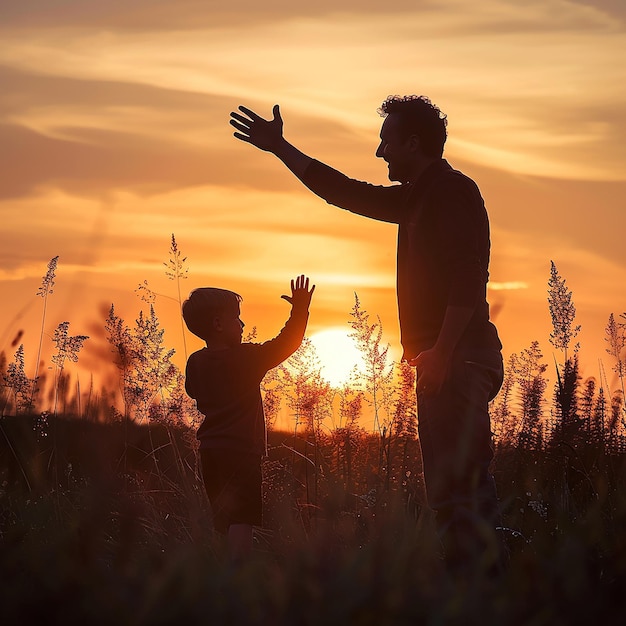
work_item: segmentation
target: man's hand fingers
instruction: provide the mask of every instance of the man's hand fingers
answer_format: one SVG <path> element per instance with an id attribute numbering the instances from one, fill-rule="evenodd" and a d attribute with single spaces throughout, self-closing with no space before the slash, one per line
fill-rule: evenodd
<path id="1" fill-rule="evenodd" d="M 250 117 L 244 116 L 236 112 L 232 111 L 231 110 L 230 116 L 235 119 L 239 121 L 244 123 L 249 124 L 253 121 Z"/>
<path id="2" fill-rule="evenodd" d="M 247 115 L 251 120 L 256 121 L 264 119 L 262 118 L 257 114 L 253 111 L 242 105 L 241 104 L 238 108 L 238 109 Z"/>
<path id="3" fill-rule="evenodd" d="M 238 122 L 234 120 L 230 120 L 230 122 L 231 126 L 244 133 L 250 133 L 250 127 L 244 124 Z"/>
<path id="4" fill-rule="evenodd" d="M 233 126 L 239 130 L 244 130 L 242 131 L 247 132 L 252 128 L 250 120 L 242 120 L 240 121 L 236 119 L 232 118 L 231 117 L 230 124 L 232 126 Z"/>

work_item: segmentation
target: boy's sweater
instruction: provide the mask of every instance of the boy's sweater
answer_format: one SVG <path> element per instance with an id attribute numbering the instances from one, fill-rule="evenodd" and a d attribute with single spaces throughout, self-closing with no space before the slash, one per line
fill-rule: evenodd
<path id="1" fill-rule="evenodd" d="M 205 416 L 197 434 L 201 448 L 223 448 L 242 452 L 263 453 L 265 444 L 265 425 L 260 384 L 266 373 L 292 355 L 301 344 L 308 320 L 308 310 L 293 307 L 290 318 L 276 338 L 261 344 L 243 343 L 234 347 L 216 350 L 205 348 L 193 353 L 188 360 L 186 370 L 186 390 L 189 396 L 196 400 L 198 410 Z"/>

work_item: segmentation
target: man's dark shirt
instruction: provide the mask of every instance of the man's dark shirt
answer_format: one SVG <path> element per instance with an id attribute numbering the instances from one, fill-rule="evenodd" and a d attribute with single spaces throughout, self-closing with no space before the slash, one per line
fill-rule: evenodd
<path id="1" fill-rule="evenodd" d="M 367 217 L 398 224 L 397 277 L 397 292 L 401 338 L 405 358 L 411 358 L 435 345 L 448 306 L 470 307 L 474 313 L 456 348 L 465 350 L 499 350 L 501 346 L 495 326 L 489 321 L 489 308 L 486 299 L 490 245 L 488 216 L 479 189 L 473 181 L 441 159 L 429 166 L 415 183 L 389 186 L 378 186 L 354 180 L 315 160 L 308 165 L 302 180 L 309 189 L 329 203 Z"/>

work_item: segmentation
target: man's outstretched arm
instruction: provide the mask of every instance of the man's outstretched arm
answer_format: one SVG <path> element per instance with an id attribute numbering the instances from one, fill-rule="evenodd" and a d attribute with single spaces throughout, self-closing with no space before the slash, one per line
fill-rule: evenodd
<path id="1" fill-rule="evenodd" d="M 278 104 L 273 106 L 273 119 L 267 120 L 246 107 L 242 106 L 237 107 L 241 113 L 231 112 L 230 124 L 238 131 L 233 134 L 236 138 L 251 144 L 260 149 L 272 153 L 280 159 L 296 177 L 302 180 L 305 170 L 313 159 L 303 153 L 284 138 L 283 133 L 283 122 Z"/>
<path id="2" fill-rule="evenodd" d="M 267 120 L 246 107 L 238 106 L 241 113 L 231 112 L 230 124 L 236 129 L 234 136 L 238 139 L 277 156 L 298 179 L 311 191 L 329 203 L 360 215 L 387 222 L 397 223 L 399 203 L 402 199 L 404 192 L 402 186 L 382 187 L 350 179 L 340 172 L 308 156 L 287 141 L 283 135 L 283 122 L 278 104 L 273 109 L 273 119 Z"/>

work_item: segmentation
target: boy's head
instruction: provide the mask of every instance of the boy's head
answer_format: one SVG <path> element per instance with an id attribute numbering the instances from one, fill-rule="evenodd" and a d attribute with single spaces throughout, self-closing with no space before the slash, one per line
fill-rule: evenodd
<path id="1" fill-rule="evenodd" d="M 213 340 L 219 339 L 228 345 L 240 343 L 243 329 L 243 322 L 239 319 L 241 296 L 231 291 L 217 288 L 206 287 L 196 289 L 190 293 L 189 298 L 183 302 L 182 309 L 183 317 L 187 326 L 190 331 L 208 343 Z"/>

